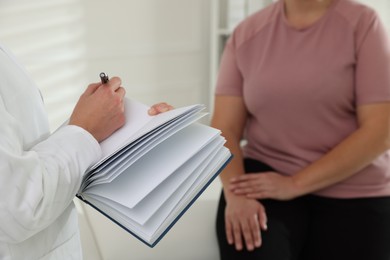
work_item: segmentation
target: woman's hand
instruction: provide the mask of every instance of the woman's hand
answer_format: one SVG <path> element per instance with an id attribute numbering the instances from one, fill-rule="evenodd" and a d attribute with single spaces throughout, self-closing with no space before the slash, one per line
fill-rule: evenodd
<path id="1" fill-rule="evenodd" d="M 262 242 L 261 237 L 261 230 L 267 230 L 267 219 L 264 207 L 259 201 L 253 199 L 249 199 L 242 196 L 238 196 L 232 195 L 227 202 L 225 210 L 225 228 L 227 240 L 230 245 L 235 245 L 236 250 L 241 251 L 244 243 L 248 251 L 252 251 L 256 248 L 260 247 Z"/>
<path id="2" fill-rule="evenodd" d="M 230 179 L 230 185 L 229 189 L 236 195 L 242 195 L 252 199 L 266 199 L 289 200 L 294 198 L 300 195 L 299 190 L 296 185 L 294 181 L 293 177 L 288 176 L 284 176 L 280 174 L 273 172 L 263 172 L 261 173 L 247 174 L 234 178 Z"/>

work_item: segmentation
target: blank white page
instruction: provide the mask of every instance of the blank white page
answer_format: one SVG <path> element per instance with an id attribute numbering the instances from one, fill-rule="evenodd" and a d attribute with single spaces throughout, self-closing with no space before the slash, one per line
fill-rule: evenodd
<path id="1" fill-rule="evenodd" d="M 97 194 L 95 195 L 106 197 L 130 208 L 132 208 L 171 174 L 189 159 L 207 143 L 220 134 L 219 130 L 199 124 L 194 124 L 177 133 L 177 134 L 169 138 L 153 149 L 147 154 L 141 158 L 109 184 L 103 184 L 94 186 L 83 192 L 87 194 Z"/>

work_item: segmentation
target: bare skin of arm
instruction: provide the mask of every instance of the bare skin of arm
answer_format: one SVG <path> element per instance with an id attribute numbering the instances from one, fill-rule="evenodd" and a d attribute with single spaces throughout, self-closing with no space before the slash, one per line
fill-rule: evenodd
<path id="1" fill-rule="evenodd" d="M 269 198 L 283 200 L 287 200 L 325 188 L 344 180 L 355 174 L 368 165 L 376 158 L 382 154 L 390 148 L 390 103 L 379 103 L 359 106 L 357 110 L 357 116 L 359 124 L 359 128 L 330 151 L 318 160 L 291 177 L 271 172 L 255 176 L 255 174 L 249 174 L 245 176 L 235 177 L 231 179 L 230 191 L 238 195 L 243 195 L 249 198 Z"/>
<path id="2" fill-rule="evenodd" d="M 242 98 L 233 96 L 217 96 L 215 100 L 215 107 L 212 122 L 212 126 L 221 130 L 223 136 L 227 139 L 226 147 L 228 147 L 234 156 L 231 162 L 224 170 L 220 176 L 224 189 L 224 194 L 227 205 L 225 211 L 226 235 L 229 244 L 234 244 L 237 250 L 242 250 L 245 244 L 247 250 L 251 251 L 256 247 L 261 247 L 261 230 L 267 230 L 267 220 L 265 210 L 262 204 L 256 200 L 247 198 L 244 196 L 235 194 L 228 189 L 231 178 L 244 175 L 243 158 L 240 146 L 240 142 L 242 137 L 245 124 L 247 117 L 247 112 Z"/>

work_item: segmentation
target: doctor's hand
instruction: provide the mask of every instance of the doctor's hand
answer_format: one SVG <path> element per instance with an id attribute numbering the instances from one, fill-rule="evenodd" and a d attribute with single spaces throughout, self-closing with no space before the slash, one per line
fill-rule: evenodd
<path id="1" fill-rule="evenodd" d="M 235 194 L 244 196 L 251 199 L 264 199 L 289 200 L 301 195 L 300 192 L 291 176 L 286 176 L 273 172 L 264 172 L 258 173 L 247 174 L 231 179 L 230 182 L 229 190 Z"/>
<path id="2" fill-rule="evenodd" d="M 149 110 L 148 109 L 148 114 L 152 116 L 155 115 L 174 109 L 174 107 L 164 102 L 160 102 L 162 103 L 153 104 L 155 105 L 151 106 Z"/>
<path id="3" fill-rule="evenodd" d="M 69 123 L 71 125 L 76 125 L 81 127 L 92 134 L 98 142 L 101 142 L 122 126 L 125 124 L 124 106 L 123 99 L 125 95 L 125 89 L 121 85 L 121 79 L 117 77 L 113 77 L 106 84 L 98 83 L 90 84 L 86 90 L 81 96 L 72 113 Z"/>
<path id="4" fill-rule="evenodd" d="M 258 201 L 254 199 L 249 199 L 243 196 L 232 195 L 226 200 L 225 217 L 225 228 L 227 240 L 228 243 L 235 246 L 236 250 L 241 251 L 245 246 L 248 251 L 252 251 L 256 248 L 260 247 L 262 243 L 261 234 L 261 230 L 267 230 L 267 217 L 263 205 Z"/>

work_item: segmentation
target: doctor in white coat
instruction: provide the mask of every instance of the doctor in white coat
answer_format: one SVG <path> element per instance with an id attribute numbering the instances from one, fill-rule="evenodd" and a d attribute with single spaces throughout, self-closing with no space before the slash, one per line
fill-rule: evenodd
<path id="1" fill-rule="evenodd" d="M 82 255 L 77 218 L 77 213 L 72 201 L 80 185 L 83 174 L 90 165 L 100 159 L 101 151 L 98 142 L 106 138 L 125 123 L 123 101 L 125 91 L 119 78 L 113 78 L 106 84 L 96 83 L 89 86 L 78 102 L 72 114 L 68 125 L 64 126 L 53 134 L 49 133 L 48 121 L 39 91 L 23 69 L 6 49 L 0 45 L 0 260 L 19 260 L 23 259 L 34 260 L 82 259 Z M 150 109 L 155 113 L 169 109 L 167 104 L 157 104 Z"/>

